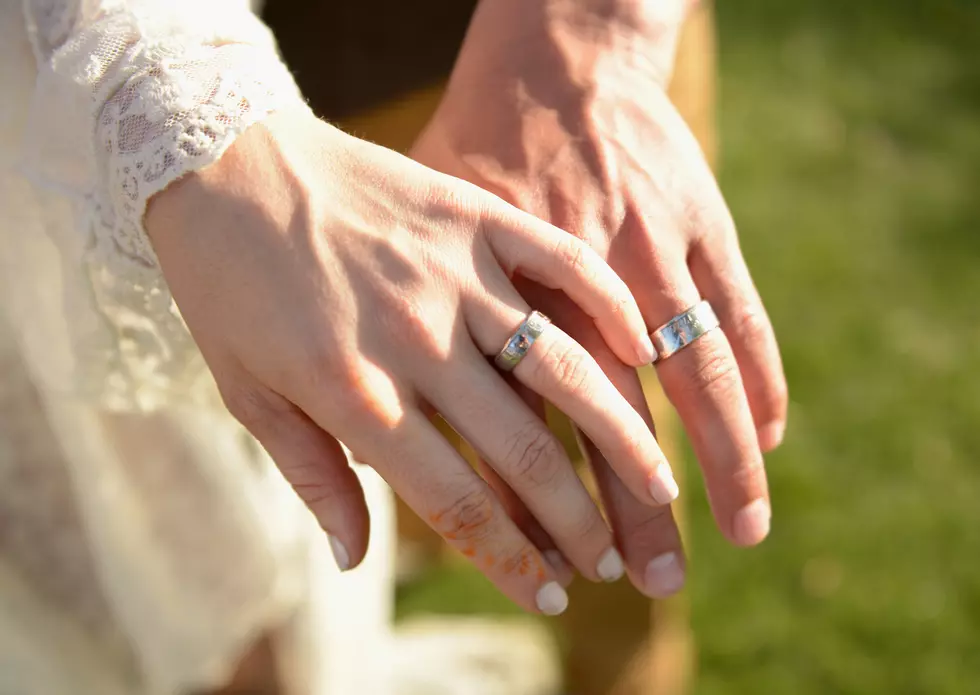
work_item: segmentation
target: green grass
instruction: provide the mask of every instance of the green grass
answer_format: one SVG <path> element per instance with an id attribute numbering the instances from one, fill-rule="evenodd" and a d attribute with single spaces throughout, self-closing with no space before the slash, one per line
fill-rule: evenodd
<path id="1" fill-rule="evenodd" d="M 751 266 L 780 336 L 792 397 L 788 441 L 768 461 L 775 513 L 772 537 L 761 549 L 739 551 L 726 545 L 716 531 L 701 490 L 688 484 L 692 553 L 690 588 L 700 659 L 697 695 L 822 694 L 954 695 L 980 692 L 980 2 L 953 1 L 725 0 L 719 3 L 721 176 Z M 410 588 L 402 595 L 401 610 L 507 610 L 506 603 L 466 570 L 450 570 Z"/>
<path id="2" fill-rule="evenodd" d="M 703 496 L 692 502 L 694 557 L 692 592 L 701 659 L 699 694 L 772 693 L 980 693 L 980 213 L 980 7 L 962 2 L 741 2 L 719 2 L 721 79 L 722 182 L 742 234 L 745 251 L 778 330 L 792 392 L 791 427 L 785 446 L 768 461 L 775 509 L 773 538 L 757 551 L 741 552 L 727 548 L 714 532 Z"/>

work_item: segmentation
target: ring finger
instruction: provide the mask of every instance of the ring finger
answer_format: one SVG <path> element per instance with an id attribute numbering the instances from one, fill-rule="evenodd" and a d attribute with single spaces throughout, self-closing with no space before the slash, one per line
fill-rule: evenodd
<path id="1" fill-rule="evenodd" d="M 676 408 L 691 438 L 695 453 L 704 473 L 711 503 L 720 528 L 731 541 L 740 545 L 755 545 L 768 534 L 770 511 L 766 479 L 761 453 L 743 382 L 731 347 L 723 331 L 715 328 L 666 359 L 657 360 L 656 366 L 659 378 L 667 395 Z M 630 286 L 643 289 L 637 292 L 637 300 L 648 324 L 656 329 L 700 302 L 700 296 L 683 257 L 657 258 L 658 272 L 646 272 Z"/>
<path id="2" fill-rule="evenodd" d="M 437 378 L 426 379 L 419 386 L 420 392 L 480 454 L 522 500 L 565 555 L 585 577 L 595 580 L 615 581 L 623 575 L 622 559 L 613 545 L 612 534 L 575 471 L 562 446 L 544 423 L 474 348 L 469 355 L 460 347 L 458 359 L 441 368 Z"/>
<path id="3" fill-rule="evenodd" d="M 556 326 L 548 325 L 513 370 L 514 377 L 560 409 L 594 441 L 634 495 L 640 500 L 652 505 L 667 504 L 677 497 L 677 488 L 668 464 L 658 444 L 642 419 L 612 384 L 592 357 L 578 344 Z M 529 309 L 511 285 L 510 290 L 501 292 L 503 300 L 487 295 L 466 308 L 467 323 L 477 345 L 484 354 L 495 355 L 523 322 Z"/>

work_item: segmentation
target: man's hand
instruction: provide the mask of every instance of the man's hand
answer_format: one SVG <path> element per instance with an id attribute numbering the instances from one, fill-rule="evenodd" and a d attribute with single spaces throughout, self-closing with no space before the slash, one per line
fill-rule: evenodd
<path id="1" fill-rule="evenodd" d="M 607 260 L 632 289 L 651 331 L 704 298 L 710 300 L 723 326 L 658 365 L 658 377 L 685 424 L 704 473 L 715 516 L 724 535 L 738 545 L 754 545 L 769 531 L 770 505 L 761 452 L 779 445 L 785 425 L 787 392 L 774 333 L 740 251 L 734 224 L 698 144 L 664 92 L 685 2 L 627 2 L 623 0 L 484 0 L 476 15 L 442 104 L 412 153 L 428 166 L 471 181 L 586 241 Z M 645 507 L 632 498 L 593 446 L 585 442 L 633 582 L 649 596 L 673 594 L 683 582 L 684 562 L 676 527 L 668 509 Z M 528 281 L 518 285 L 530 305 L 547 313 L 591 352 L 625 397 L 652 424 L 635 371 L 615 358 L 595 331 L 591 319 L 565 299 Z M 548 536 L 530 522 L 529 536 L 547 548 Z"/>

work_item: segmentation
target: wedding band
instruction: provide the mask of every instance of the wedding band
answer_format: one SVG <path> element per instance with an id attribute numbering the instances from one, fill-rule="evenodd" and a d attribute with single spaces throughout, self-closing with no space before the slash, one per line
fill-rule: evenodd
<path id="1" fill-rule="evenodd" d="M 708 301 L 704 300 L 678 315 L 650 334 L 651 338 L 657 353 L 654 363 L 664 360 L 685 347 L 696 341 L 712 330 L 719 327 L 720 323 Z"/>
<path id="2" fill-rule="evenodd" d="M 508 372 L 513 370 L 527 354 L 534 342 L 551 322 L 548 317 L 537 311 L 530 311 L 507 342 L 504 347 L 495 358 L 495 364 L 500 370 Z"/>

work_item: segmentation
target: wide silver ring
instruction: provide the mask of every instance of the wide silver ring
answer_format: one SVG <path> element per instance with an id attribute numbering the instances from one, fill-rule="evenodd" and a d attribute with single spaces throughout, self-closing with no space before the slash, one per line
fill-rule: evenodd
<path id="1" fill-rule="evenodd" d="M 657 353 L 654 363 L 659 362 L 669 357 L 702 337 L 709 332 L 719 327 L 720 322 L 708 301 L 704 300 L 676 316 L 659 328 L 652 332 L 650 336 Z"/>
<path id="2" fill-rule="evenodd" d="M 522 360 L 526 355 L 535 341 L 552 321 L 547 316 L 537 311 L 531 311 L 521 323 L 502 349 L 495 358 L 495 364 L 501 370 L 507 372 L 512 371 Z"/>

